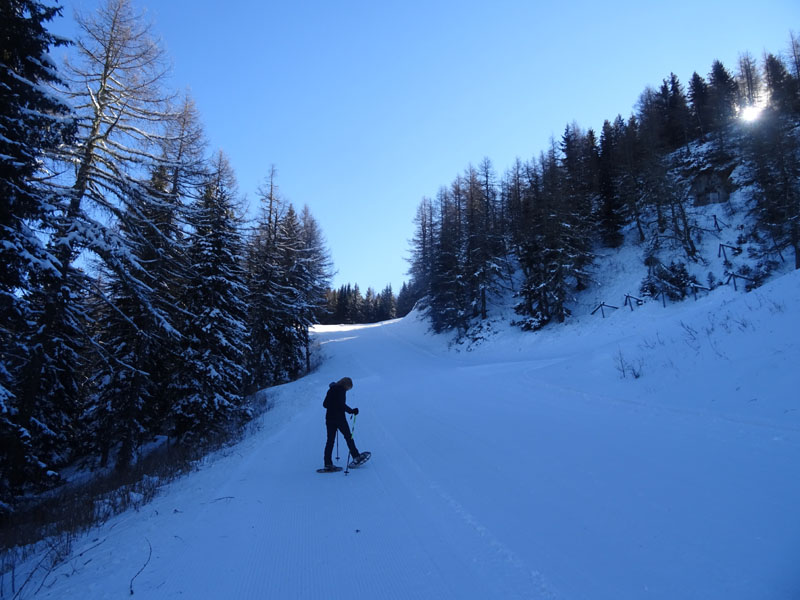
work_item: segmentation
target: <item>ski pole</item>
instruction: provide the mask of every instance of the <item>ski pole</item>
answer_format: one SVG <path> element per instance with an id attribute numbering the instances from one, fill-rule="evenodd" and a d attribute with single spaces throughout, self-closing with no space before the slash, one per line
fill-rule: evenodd
<path id="1" fill-rule="evenodd" d="M 346 476 L 349 472 L 349 466 L 350 458 L 351 454 L 349 449 L 351 444 L 348 444 L 348 454 L 345 471 L 344 472 Z M 355 429 L 356 415 L 353 415 L 351 421 L 352 425 L 351 432 L 351 440 L 354 440 L 354 433 Z"/>
<path id="2" fill-rule="evenodd" d="M 337 461 L 340 459 L 339 452 L 339 441 L 338 443 L 339 436 L 339 432 L 337 428 L 336 435 L 336 459 Z"/>

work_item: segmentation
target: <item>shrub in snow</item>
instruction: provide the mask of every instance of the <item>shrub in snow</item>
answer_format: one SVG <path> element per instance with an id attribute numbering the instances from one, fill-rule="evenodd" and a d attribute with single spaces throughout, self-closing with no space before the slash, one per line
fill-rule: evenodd
<path id="1" fill-rule="evenodd" d="M 641 285 L 640 291 L 644 296 L 656 297 L 663 293 L 671 300 L 676 301 L 685 299 L 690 283 L 697 283 L 696 278 L 689 275 L 686 266 L 683 262 L 671 262 L 668 267 L 655 260 Z"/>

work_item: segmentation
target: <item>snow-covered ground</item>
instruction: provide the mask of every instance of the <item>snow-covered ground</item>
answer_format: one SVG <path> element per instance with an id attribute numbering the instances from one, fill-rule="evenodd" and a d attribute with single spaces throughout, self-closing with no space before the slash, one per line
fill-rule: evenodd
<path id="1" fill-rule="evenodd" d="M 315 335 L 326 358 L 318 372 L 269 392 L 276 407 L 263 416 L 263 429 L 193 474 L 169 485 L 153 503 L 110 520 L 76 545 L 74 555 L 42 581 L 28 586 L 22 597 L 70 599 L 128 598 L 151 599 L 506 599 L 511 598 L 795 600 L 800 592 L 800 272 L 792 272 L 749 294 L 726 287 L 699 299 L 663 307 L 657 301 L 592 316 L 588 311 L 568 323 L 530 335 L 496 324 L 493 337 L 469 350 L 449 347 L 447 338 L 430 335 L 417 315 L 374 326 L 318 327 Z M 319 474 L 325 435 L 322 402 L 328 383 L 345 375 L 354 378 L 349 404 L 360 408 L 354 432 L 359 448 L 374 453 L 371 462 L 349 474 Z M 346 447 L 340 443 L 338 464 L 344 464 Z"/>

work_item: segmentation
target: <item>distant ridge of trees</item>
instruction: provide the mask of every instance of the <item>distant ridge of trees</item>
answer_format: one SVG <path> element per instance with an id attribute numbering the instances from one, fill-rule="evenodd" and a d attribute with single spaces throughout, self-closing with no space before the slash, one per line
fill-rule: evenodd
<path id="1" fill-rule="evenodd" d="M 734 74 L 719 61 L 714 61 L 706 78 L 694 72 L 686 88 L 673 72 L 657 87 L 643 90 L 634 114 L 626 119 L 621 115 L 605 121 L 599 133 L 568 123 L 559 141 L 552 140 L 547 149 L 527 163 L 518 159 L 500 176 L 488 159 L 466 169 L 432 198 L 423 198 L 416 211 L 409 263 L 411 304 L 418 300 L 434 332 L 453 331 L 463 334 L 487 316 L 487 300 L 508 290 L 515 276 L 517 326 L 534 331 L 552 322 L 563 322 L 570 314 L 569 306 L 576 293 L 591 284 L 591 268 L 597 248 L 617 248 L 623 241 L 623 230 L 631 227 L 643 249 L 646 265 L 657 265 L 659 250 L 668 246 L 680 249 L 686 261 L 700 262 L 695 242 L 700 228 L 693 218 L 690 191 L 677 184 L 676 171 L 693 167 L 681 164 L 681 157 L 688 157 L 690 145 L 710 144 L 708 169 L 730 173 L 737 162 L 746 162 L 754 174 L 756 227 L 749 235 L 762 247 L 756 282 L 763 279 L 776 265 L 775 255 L 792 254 L 796 269 L 800 266 L 800 40 L 792 33 L 785 56 L 766 52 L 760 62 L 743 52 Z M 642 294 L 668 286 L 683 264 L 651 270 L 650 279 L 642 284 Z M 741 123 L 751 111 L 761 111 L 753 123 Z"/>
<path id="2" fill-rule="evenodd" d="M 413 309 L 414 305 L 409 286 L 404 282 L 399 293 L 395 296 L 391 285 L 387 285 L 379 294 L 370 286 L 363 296 L 358 284 L 345 284 L 336 289 L 329 289 L 326 294 L 327 304 L 325 313 L 321 316 L 320 323 L 325 324 L 341 324 L 374 323 L 405 316 Z"/>

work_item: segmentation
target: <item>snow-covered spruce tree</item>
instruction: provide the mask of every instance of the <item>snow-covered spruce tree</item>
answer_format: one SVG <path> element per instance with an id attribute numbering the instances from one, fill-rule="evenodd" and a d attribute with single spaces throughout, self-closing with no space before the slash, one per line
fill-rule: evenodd
<path id="1" fill-rule="evenodd" d="M 245 300 L 248 296 L 243 265 L 243 244 L 240 229 L 240 218 L 237 214 L 237 187 L 232 169 L 223 153 L 219 151 L 211 161 L 209 176 L 202 195 L 188 216 L 192 231 L 188 255 L 191 265 L 190 278 L 182 302 L 186 312 L 186 321 L 179 327 L 183 335 L 182 358 L 183 370 L 178 376 L 171 416 L 175 434 L 185 443 L 200 441 L 247 416 L 248 410 L 244 404 L 243 389 L 249 379 L 246 364 L 248 350 L 246 321 L 247 311 Z"/>
<path id="2" fill-rule="evenodd" d="M 189 242 L 184 232 L 189 210 L 188 199 L 200 197 L 206 177 L 205 140 L 194 103 L 186 96 L 171 112 L 175 117 L 166 123 L 166 133 L 161 141 L 160 162 L 154 166 L 150 181 L 131 190 L 138 197 L 126 199 L 118 227 L 119 235 L 130 249 L 113 263 L 101 264 L 103 298 L 95 302 L 98 337 L 108 351 L 93 369 L 93 388 L 83 419 L 87 452 L 99 455 L 104 465 L 113 446 L 120 444 L 116 465 L 121 469 L 129 464 L 137 447 L 150 436 L 171 432 L 170 419 L 178 379 L 183 369 L 181 328 L 187 321 L 182 299 L 191 277 L 188 255 Z"/>
<path id="3" fill-rule="evenodd" d="M 250 294 L 248 301 L 248 328 L 250 332 L 252 387 L 257 388 L 297 378 L 310 365 L 308 328 L 322 316 L 331 276 L 331 261 L 318 225 L 306 206 L 300 219 L 292 206 L 278 196 L 274 167 L 265 183 L 259 191 L 262 202 L 262 215 L 248 246 L 248 278 Z M 349 308 L 344 319 L 357 319 Z"/>
<path id="4" fill-rule="evenodd" d="M 310 372 L 312 366 L 311 361 L 311 350 L 309 330 L 310 325 L 322 322 L 326 314 L 326 293 L 330 286 L 334 271 L 333 262 L 320 226 L 310 211 L 309 206 L 304 206 L 300 216 L 303 254 L 308 275 L 307 285 L 302 291 L 304 298 L 304 313 L 303 317 L 309 324 L 303 328 L 303 340 L 305 356 L 305 372 Z"/>
<path id="5" fill-rule="evenodd" d="M 201 197 L 207 178 L 204 136 L 194 104 L 187 96 L 171 113 L 175 117 L 165 123 L 166 133 L 160 141 L 161 154 L 148 185 L 137 186 L 130 193 L 139 197 L 125 201 L 125 212 L 119 216 L 119 233 L 129 251 L 119 256 L 116 263 L 106 262 L 100 267 L 103 274 L 100 284 L 105 296 L 96 305 L 100 339 L 108 352 L 93 370 L 93 393 L 84 417 L 93 447 L 88 450 L 99 454 L 104 465 L 113 446 L 120 445 L 115 466 L 122 470 L 129 464 L 141 443 L 154 435 L 173 433 L 172 408 L 177 400 L 186 363 L 188 342 L 183 333 L 191 319 L 184 307 L 186 290 L 197 283 L 189 258 L 190 241 L 185 230 L 193 209 L 188 202 Z"/>
<path id="6" fill-rule="evenodd" d="M 125 251 L 109 252 L 100 266 L 101 275 L 97 288 L 102 297 L 96 300 L 93 314 L 98 330 L 96 336 L 105 351 L 93 371 L 93 390 L 86 416 L 91 422 L 91 436 L 105 464 L 112 446 L 120 444 L 115 466 L 123 470 L 131 464 L 136 450 L 148 436 L 157 433 L 166 416 L 162 395 L 169 380 L 165 372 L 180 338 L 175 312 L 176 299 L 164 282 L 172 282 L 184 275 L 178 270 L 180 253 L 175 247 L 175 232 L 171 227 L 174 207 L 170 207 L 164 169 L 157 169 L 149 187 L 132 188 L 125 203 L 127 210 L 122 216 L 117 233 Z"/>
<path id="7" fill-rule="evenodd" d="M 311 311 L 311 319 L 315 322 L 320 322 L 326 310 L 326 291 L 329 289 L 334 272 L 333 262 L 323 232 L 308 206 L 304 206 L 300 216 L 300 220 L 302 229 L 303 247 L 308 256 L 307 264 L 310 271 L 310 288 L 306 290 L 307 302 Z"/>
<path id="8" fill-rule="evenodd" d="M 181 332 L 188 319 L 182 301 L 193 277 L 193 266 L 188 258 L 192 240 L 186 234 L 187 224 L 191 219 L 191 212 L 196 205 L 196 199 L 202 196 L 207 178 L 206 140 L 194 102 L 187 95 L 174 110 L 175 118 L 167 123 L 167 132 L 162 144 L 162 158 L 163 166 L 159 167 L 159 177 L 163 177 L 163 192 L 154 206 L 155 211 L 153 222 L 156 227 L 148 230 L 158 235 L 150 242 L 155 255 L 147 268 L 151 282 L 171 323 Z M 183 354 L 180 350 L 186 340 L 182 338 L 179 347 L 170 349 L 151 368 L 151 376 L 158 388 L 154 406 L 147 412 L 159 431 L 172 429 L 168 418 L 175 400 L 178 379 L 183 370 Z"/>
<path id="9" fill-rule="evenodd" d="M 49 189 L 39 181 L 41 160 L 69 140 L 74 131 L 71 111 L 60 95 L 46 89 L 61 82 L 49 55 L 49 50 L 67 43 L 49 32 L 46 26 L 62 9 L 32 0 L 8 0 L 0 5 L 0 265 L 0 432 L 0 515 L 11 507 L 12 496 L 27 484 L 47 480 L 52 457 L 43 455 L 40 441 L 50 433 L 47 423 L 48 410 L 42 410 L 40 403 L 26 402 L 19 394 L 19 370 L 33 350 L 25 343 L 32 338 L 28 325 L 36 320 L 36 306 L 32 304 L 31 289 L 41 283 L 45 275 L 56 272 L 56 260 L 45 246 L 37 230 L 47 230 L 55 199 Z"/>
<path id="10" fill-rule="evenodd" d="M 279 228 L 280 214 L 285 205 L 279 197 L 276 179 L 276 170 L 273 166 L 267 179 L 258 191 L 261 204 L 260 217 L 246 246 L 247 308 L 247 329 L 249 336 L 248 370 L 251 379 L 248 383 L 248 389 L 254 391 L 271 384 L 279 362 L 277 354 L 277 332 L 280 326 L 277 318 L 278 306 L 282 301 L 277 282 L 280 276 L 277 254 L 277 243 Z"/>
<path id="11" fill-rule="evenodd" d="M 317 287 L 315 280 L 314 256 L 305 245 L 302 225 L 292 205 L 289 205 L 284 216 L 279 222 L 277 242 L 279 277 L 277 281 L 279 294 L 281 301 L 277 306 L 278 328 L 276 332 L 277 352 L 279 360 L 278 370 L 275 374 L 275 381 L 285 381 L 296 379 L 308 364 L 308 329 L 313 324 L 318 300 L 312 296 Z"/>

